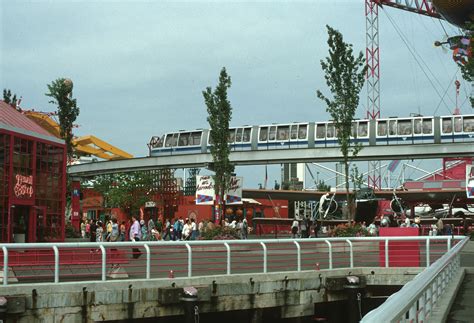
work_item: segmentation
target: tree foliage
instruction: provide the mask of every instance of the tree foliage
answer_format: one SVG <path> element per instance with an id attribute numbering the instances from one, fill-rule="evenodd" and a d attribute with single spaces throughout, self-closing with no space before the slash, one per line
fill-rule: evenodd
<path id="1" fill-rule="evenodd" d="M 12 93 L 10 89 L 4 89 L 3 92 L 3 101 L 16 109 L 17 107 L 18 102 L 17 95 Z"/>
<path id="2" fill-rule="evenodd" d="M 319 180 L 316 184 L 316 189 L 317 191 L 328 192 L 331 190 L 331 186 L 327 184 L 326 184 L 324 180 Z"/>
<path id="3" fill-rule="evenodd" d="M 136 214 L 139 210 L 146 202 L 151 200 L 155 192 L 159 189 L 155 174 L 151 172 L 141 171 L 118 174 L 111 174 L 96 176 L 92 182 L 93 189 L 101 194 L 104 200 L 104 207 L 110 208 L 117 207 L 129 213 Z"/>
<path id="4" fill-rule="evenodd" d="M 211 154 L 213 158 L 213 162 L 212 169 L 215 173 L 214 177 L 215 185 L 215 191 L 219 198 L 221 206 L 220 210 L 223 210 L 222 206 L 225 193 L 229 187 L 232 174 L 234 170 L 234 166 L 229 159 L 230 149 L 228 141 L 229 133 L 229 125 L 232 115 L 232 107 L 227 95 L 227 91 L 231 86 L 231 79 L 224 66 L 221 70 L 217 87 L 213 91 L 211 87 L 207 87 L 202 93 L 206 104 L 208 115 L 207 120 L 211 129 L 210 133 L 211 149 Z"/>
<path id="5" fill-rule="evenodd" d="M 73 151 L 73 133 L 72 131 L 74 123 L 79 113 L 79 108 L 77 105 L 76 99 L 72 98 L 73 82 L 69 79 L 63 78 L 59 78 L 47 85 L 49 92 L 44 95 L 51 97 L 50 103 L 57 105 L 57 113 L 59 121 L 60 131 L 60 136 L 64 139 L 66 144 L 68 157 L 72 157 Z"/>
<path id="6" fill-rule="evenodd" d="M 346 180 L 346 195 L 350 211 L 351 209 L 352 199 L 349 192 L 349 180 L 348 182 L 350 160 L 358 154 L 363 146 L 356 144 L 351 144 L 350 139 L 352 132 L 352 123 L 354 119 L 356 110 L 359 104 L 359 95 L 365 81 L 365 76 L 367 69 L 362 51 L 357 57 L 354 56 L 352 45 L 344 41 L 341 33 L 327 25 L 328 33 L 329 56 L 320 62 L 325 75 L 325 81 L 333 97 L 326 96 L 319 90 L 317 90 L 317 97 L 326 103 L 326 110 L 330 115 L 333 120 L 335 126 L 337 138 L 344 163 Z M 353 213 L 350 212 L 350 220 L 352 220 Z"/>

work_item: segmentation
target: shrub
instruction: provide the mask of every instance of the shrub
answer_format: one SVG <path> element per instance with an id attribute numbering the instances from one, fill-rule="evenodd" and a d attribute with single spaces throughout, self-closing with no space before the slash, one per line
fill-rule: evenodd
<path id="1" fill-rule="evenodd" d="M 230 228 L 231 227 L 213 226 L 207 226 L 201 234 L 199 238 L 201 240 L 233 240 L 240 239 L 240 235 L 238 231 L 238 230 Z"/>
<path id="2" fill-rule="evenodd" d="M 73 227 L 71 223 L 67 222 L 65 228 L 65 234 L 66 238 L 80 238 L 81 236 L 80 231 Z"/>
<path id="3" fill-rule="evenodd" d="M 361 237 L 370 236 L 370 235 L 366 227 L 364 227 L 358 223 L 350 225 L 346 223 L 347 224 L 341 224 L 337 225 L 334 229 L 330 230 L 329 235 L 333 237 Z"/>

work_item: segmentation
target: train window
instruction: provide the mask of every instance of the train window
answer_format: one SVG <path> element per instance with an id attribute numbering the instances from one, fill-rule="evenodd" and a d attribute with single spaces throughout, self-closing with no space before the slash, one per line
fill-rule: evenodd
<path id="1" fill-rule="evenodd" d="M 306 139 L 307 137 L 307 125 L 299 125 L 298 135 L 298 139 Z"/>
<path id="2" fill-rule="evenodd" d="M 319 139 L 324 139 L 325 137 L 325 125 L 323 124 L 317 124 L 316 129 L 316 138 Z"/>
<path id="3" fill-rule="evenodd" d="M 422 123 L 421 119 L 415 119 L 413 120 L 414 128 L 414 134 L 417 135 L 418 135 L 422 133 Z"/>
<path id="4" fill-rule="evenodd" d="M 230 143 L 234 143 L 235 139 L 235 129 L 230 129 L 229 131 L 229 135 L 228 142 Z"/>
<path id="5" fill-rule="evenodd" d="M 422 128 L 423 134 L 431 134 L 433 133 L 432 124 L 432 120 L 430 119 L 423 119 L 423 124 Z"/>
<path id="6" fill-rule="evenodd" d="M 464 117 L 463 124 L 464 122 L 464 132 L 474 132 L 474 117 Z"/>
<path id="7" fill-rule="evenodd" d="M 291 125 L 290 134 L 290 139 L 294 140 L 298 139 L 298 125 Z"/>
<path id="8" fill-rule="evenodd" d="M 172 134 L 168 134 L 166 137 L 165 145 L 166 147 L 170 147 L 174 144 L 172 144 L 173 138 Z"/>
<path id="9" fill-rule="evenodd" d="M 259 141 L 267 141 L 268 135 L 268 127 L 262 127 L 260 128 L 259 137 Z"/>
<path id="10" fill-rule="evenodd" d="M 411 135 L 412 133 L 412 127 L 411 120 L 399 120 L 398 123 L 398 135 L 402 135 L 404 136 Z"/>
<path id="11" fill-rule="evenodd" d="M 243 142 L 250 142 L 251 134 L 251 128 L 244 128 L 243 137 Z"/>
<path id="12" fill-rule="evenodd" d="M 188 146 L 189 142 L 189 133 L 180 133 L 179 135 L 178 146 Z"/>
<path id="13" fill-rule="evenodd" d="M 274 141 L 276 138 L 276 126 L 271 126 L 269 130 L 269 141 Z"/>
<path id="14" fill-rule="evenodd" d="M 277 140 L 288 140 L 289 138 L 289 126 L 279 126 L 278 129 L 278 133 Z"/>
<path id="15" fill-rule="evenodd" d="M 357 123 L 355 122 L 354 121 L 351 125 L 351 135 L 354 139 L 356 137 L 357 133 Z"/>
<path id="16" fill-rule="evenodd" d="M 239 128 L 236 130 L 236 134 L 235 141 L 236 143 L 240 143 L 242 140 L 243 128 Z"/>
<path id="17" fill-rule="evenodd" d="M 334 138 L 335 136 L 335 129 L 334 124 L 327 124 L 327 130 L 326 132 L 327 136 L 325 137 L 330 138 Z"/>
<path id="18" fill-rule="evenodd" d="M 173 134 L 168 134 L 166 138 L 166 141 L 165 146 L 168 147 L 176 146 L 178 137 L 179 134 L 177 133 Z"/>
<path id="19" fill-rule="evenodd" d="M 389 135 L 397 135 L 397 120 L 389 120 Z"/>
<path id="20" fill-rule="evenodd" d="M 161 137 L 153 136 L 150 142 L 150 143 L 151 148 L 162 148 L 163 146 L 163 144 L 164 136 Z"/>
<path id="21" fill-rule="evenodd" d="M 452 119 L 450 118 L 443 118 L 442 121 L 442 132 L 445 133 L 452 133 Z"/>
<path id="22" fill-rule="evenodd" d="M 380 136 L 386 136 L 387 134 L 387 122 L 385 121 L 378 121 L 377 126 L 377 135 Z"/>
<path id="23" fill-rule="evenodd" d="M 358 137 L 367 137 L 368 135 L 368 123 L 366 122 L 359 122 L 358 129 Z"/>
<path id="24" fill-rule="evenodd" d="M 190 145 L 196 146 L 201 144 L 201 132 L 192 132 L 190 136 Z"/>
<path id="25" fill-rule="evenodd" d="M 462 118 L 460 117 L 454 117 L 454 131 L 457 132 L 462 132 L 463 128 L 462 122 Z"/>

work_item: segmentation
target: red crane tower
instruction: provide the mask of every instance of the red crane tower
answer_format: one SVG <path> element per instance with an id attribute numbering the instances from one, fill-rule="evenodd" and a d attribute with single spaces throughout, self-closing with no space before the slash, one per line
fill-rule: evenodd
<path id="1" fill-rule="evenodd" d="M 431 1 L 425 0 L 414 1 L 390 0 L 365 0 L 366 30 L 366 62 L 368 67 L 367 76 L 367 119 L 378 119 L 380 116 L 380 61 L 379 38 L 378 9 L 384 5 L 420 14 L 437 18 L 442 18 L 435 10 Z M 381 161 L 369 161 L 368 170 L 368 181 L 369 187 L 376 189 L 381 189 Z"/>

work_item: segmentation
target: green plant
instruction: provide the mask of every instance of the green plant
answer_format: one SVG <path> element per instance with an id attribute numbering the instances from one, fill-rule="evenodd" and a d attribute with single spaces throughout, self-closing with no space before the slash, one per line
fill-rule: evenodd
<path id="1" fill-rule="evenodd" d="M 354 224 L 350 224 L 344 223 L 346 224 L 340 224 L 336 226 L 333 230 L 330 230 L 329 235 L 333 237 L 362 237 L 369 236 L 369 233 L 367 229 L 358 223 Z"/>
<path id="2" fill-rule="evenodd" d="M 71 223 L 66 223 L 65 230 L 65 234 L 66 238 L 77 238 L 81 237 L 80 231 L 73 227 Z"/>
<path id="3" fill-rule="evenodd" d="M 240 239 L 240 235 L 238 231 L 238 230 L 229 227 L 221 226 L 217 226 L 210 228 L 206 228 L 201 234 L 199 239 L 202 240 L 233 240 Z"/>

